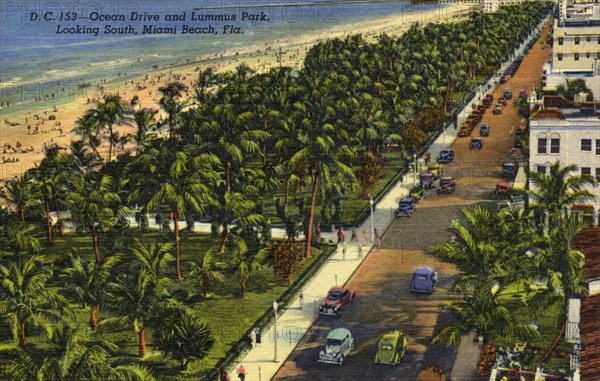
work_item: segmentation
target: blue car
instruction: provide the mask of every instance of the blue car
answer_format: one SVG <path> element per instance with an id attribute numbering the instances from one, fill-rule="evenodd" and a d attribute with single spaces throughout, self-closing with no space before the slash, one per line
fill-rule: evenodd
<path id="1" fill-rule="evenodd" d="M 414 272 L 411 284 L 411 292 L 424 293 L 432 294 L 437 281 L 438 273 L 429 267 L 420 267 Z"/>
<path id="2" fill-rule="evenodd" d="M 502 170 L 502 177 L 507 178 L 512 178 L 516 177 L 517 171 L 517 167 L 515 164 L 506 162 L 508 163 L 503 163 Z"/>
<path id="3" fill-rule="evenodd" d="M 490 131 L 490 127 L 486 124 L 482 124 L 480 127 L 480 133 L 479 131 L 480 136 L 489 136 Z"/>
<path id="4" fill-rule="evenodd" d="M 437 161 L 440 163 L 447 163 L 451 162 L 454 158 L 454 153 L 453 149 L 443 149 L 440 153 Z"/>
<path id="5" fill-rule="evenodd" d="M 481 150 L 483 146 L 483 142 L 482 142 L 481 138 L 472 138 L 469 144 L 469 149 L 471 150 L 476 149 Z"/>
<path id="6" fill-rule="evenodd" d="M 401 199 L 399 203 L 399 207 L 396 211 L 396 217 L 398 217 L 405 216 L 410 217 L 415 208 L 415 199 L 412 197 L 408 197 Z"/>

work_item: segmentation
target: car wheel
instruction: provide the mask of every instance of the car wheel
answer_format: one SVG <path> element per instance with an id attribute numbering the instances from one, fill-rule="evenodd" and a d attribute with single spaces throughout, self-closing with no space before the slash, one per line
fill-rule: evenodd
<path id="1" fill-rule="evenodd" d="M 343 365 L 344 360 L 344 356 L 342 355 L 339 360 L 338 365 L 341 366 Z"/>

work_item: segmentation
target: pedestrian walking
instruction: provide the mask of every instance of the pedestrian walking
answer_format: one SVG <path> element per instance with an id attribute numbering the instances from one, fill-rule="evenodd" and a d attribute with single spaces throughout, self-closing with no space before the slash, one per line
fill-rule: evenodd
<path id="1" fill-rule="evenodd" d="M 352 228 L 351 237 L 351 242 L 358 242 L 357 235 L 356 227 L 354 227 Z"/>
<path id="2" fill-rule="evenodd" d="M 261 335 L 261 331 L 259 327 L 255 327 L 254 330 L 255 331 L 256 343 L 257 346 L 260 346 L 262 342 Z"/>
<path id="3" fill-rule="evenodd" d="M 304 296 L 302 291 L 300 291 L 299 296 L 299 305 L 301 310 L 303 309 L 304 301 Z"/>
<path id="4" fill-rule="evenodd" d="M 366 232 L 364 229 L 362 232 L 362 245 L 367 245 L 368 241 L 368 237 Z"/>
<path id="5" fill-rule="evenodd" d="M 240 365 L 236 371 L 237 371 L 238 375 L 240 381 L 245 381 L 246 373 L 246 371 L 244 367 L 240 363 Z"/>
<path id="6" fill-rule="evenodd" d="M 404 179 L 402 175 L 399 176 L 399 181 L 401 185 L 403 185 L 403 181 Z"/>
<path id="7" fill-rule="evenodd" d="M 343 226 L 341 229 L 340 227 L 341 233 L 342 244 L 345 244 L 345 233 L 343 229 Z"/>
<path id="8" fill-rule="evenodd" d="M 337 242 L 338 244 L 342 243 L 343 237 L 343 229 L 340 227 L 337 232 Z"/>
<path id="9" fill-rule="evenodd" d="M 347 246 L 344 244 L 343 243 L 342 252 L 342 258 L 345 262 L 347 250 Z"/>
<path id="10" fill-rule="evenodd" d="M 358 259 L 361 260 L 363 259 L 363 245 L 361 244 L 359 244 L 358 251 Z"/>
<path id="11" fill-rule="evenodd" d="M 380 244 L 380 236 L 378 231 L 376 227 L 374 230 L 375 247 L 376 245 L 377 250 L 379 250 Z"/>
<path id="12" fill-rule="evenodd" d="M 250 339 L 251 347 L 254 348 L 255 348 L 256 344 L 256 333 L 254 327 L 250 332 Z"/>
<path id="13" fill-rule="evenodd" d="M 220 373 L 219 381 L 231 381 L 231 380 L 230 376 L 228 372 L 225 368 L 221 368 Z"/>

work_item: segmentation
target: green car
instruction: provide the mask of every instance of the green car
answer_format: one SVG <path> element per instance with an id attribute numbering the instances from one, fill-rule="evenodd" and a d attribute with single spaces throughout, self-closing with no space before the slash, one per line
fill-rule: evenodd
<path id="1" fill-rule="evenodd" d="M 407 344 L 407 339 L 403 333 L 399 330 L 395 330 L 385 334 L 380 338 L 375 359 L 375 363 L 398 365 L 404 356 Z"/>

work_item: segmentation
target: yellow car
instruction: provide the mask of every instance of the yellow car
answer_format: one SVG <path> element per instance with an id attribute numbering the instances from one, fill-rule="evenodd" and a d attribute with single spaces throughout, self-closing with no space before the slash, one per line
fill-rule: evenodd
<path id="1" fill-rule="evenodd" d="M 441 167 L 439 163 L 434 162 L 430 162 L 427 167 L 427 171 L 428 171 L 433 174 L 434 178 L 439 178 L 441 173 Z"/>

